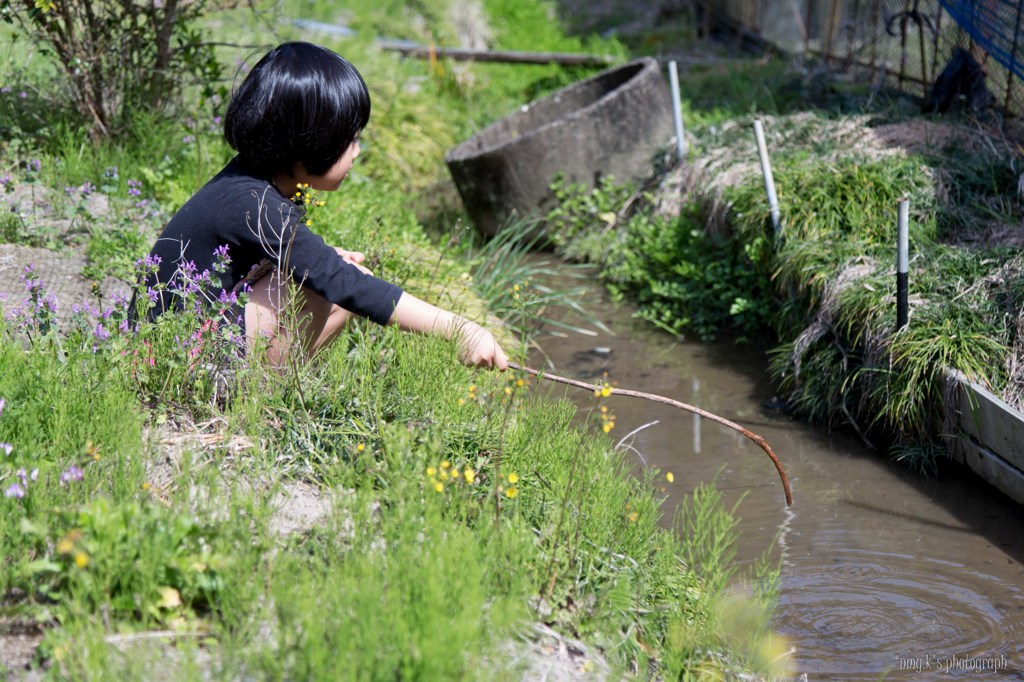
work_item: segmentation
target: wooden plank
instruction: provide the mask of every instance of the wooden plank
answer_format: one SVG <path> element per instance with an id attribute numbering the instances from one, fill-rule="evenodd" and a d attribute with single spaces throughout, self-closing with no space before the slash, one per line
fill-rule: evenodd
<path id="1" fill-rule="evenodd" d="M 991 451 L 962 436 L 947 436 L 947 442 L 954 459 L 962 462 L 979 476 L 1018 503 L 1024 504 L 1024 473 L 1010 465 Z"/>
<path id="2" fill-rule="evenodd" d="M 958 426 L 976 442 L 1024 472 L 1024 414 L 1013 408 L 983 386 L 970 380 L 964 374 L 950 370 L 946 375 L 956 383 L 954 403 L 951 407 L 955 412 L 954 426 Z"/>
<path id="3" fill-rule="evenodd" d="M 404 56 L 426 59 L 432 58 L 445 59 L 526 64 L 545 64 L 554 63 L 562 65 L 593 66 L 610 66 L 615 60 L 609 56 L 569 53 L 479 50 L 447 47 L 432 47 L 400 41 L 377 40 L 377 44 L 382 50 L 398 52 Z"/>

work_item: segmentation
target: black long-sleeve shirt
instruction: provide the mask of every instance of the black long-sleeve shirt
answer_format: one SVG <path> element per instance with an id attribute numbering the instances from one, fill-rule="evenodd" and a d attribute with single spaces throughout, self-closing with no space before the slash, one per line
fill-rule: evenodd
<path id="1" fill-rule="evenodd" d="M 295 282 L 347 310 L 381 324 L 388 322 L 402 293 L 397 285 L 364 273 L 343 258 L 304 222 L 304 210 L 279 192 L 267 179 L 260 178 L 236 158 L 194 195 L 169 221 L 150 253 L 161 258 L 156 280 L 170 285 L 173 279 L 180 286 L 180 269 L 191 260 L 197 273 L 214 272 L 215 250 L 226 245 L 231 262 L 226 272 L 217 274 L 219 285 L 206 287 L 205 294 L 212 300 L 235 289 L 252 269 L 268 259 L 275 266 L 283 263 Z M 151 312 L 152 318 L 176 304 L 168 299 L 169 293 L 163 292 Z"/>

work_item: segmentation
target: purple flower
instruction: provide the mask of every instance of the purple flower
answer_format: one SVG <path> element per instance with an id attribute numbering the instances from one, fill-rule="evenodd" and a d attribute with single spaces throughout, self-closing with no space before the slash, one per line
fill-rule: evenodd
<path id="1" fill-rule="evenodd" d="M 23 91 L 19 92 L 19 97 L 23 99 L 26 99 L 28 96 L 27 92 Z"/>
<path id="2" fill-rule="evenodd" d="M 95 186 L 89 181 L 87 181 L 79 188 L 84 198 L 90 194 L 95 190 Z"/>
<path id="3" fill-rule="evenodd" d="M 96 340 L 101 343 L 107 341 L 110 337 L 110 333 L 101 323 L 97 323 L 93 331 L 93 334 Z"/>
<path id="4" fill-rule="evenodd" d="M 195 136 L 191 135 L 187 135 L 182 137 L 182 142 L 185 144 L 189 144 L 194 143 L 196 139 Z"/>
<path id="5" fill-rule="evenodd" d="M 22 485 L 27 489 L 29 480 L 35 481 L 38 476 L 38 468 L 32 470 L 30 475 L 24 468 L 20 468 L 16 473 Z"/>
<path id="6" fill-rule="evenodd" d="M 83 472 L 81 468 L 76 465 L 71 465 L 68 469 L 63 472 L 60 477 L 60 483 L 62 484 L 74 481 L 81 481 L 83 477 Z"/>
<path id="7" fill-rule="evenodd" d="M 18 499 L 23 498 L 26 493 L 23 487 L 17 483 L 13 483 L 5 490 L 4 495 L 6 497 L 12 497 Z"/>
<path id="8" fill-rule="evenodd" d="M 156 304 L 158 300 L 159 296 L 159 292 L 154 289 L 150 287 L 148 288 L 146 293 L 148 298 L 151 303 Z"/>
<path id="9" fill-rule="evenodd" d="M 6 94 L 11 92 L 12 89 L 8 86 L 3 86 L 5 87 L 0 88 L 0 93 Z"/>
<path id="10" fill-rule="evenodd" d="M 13 450 L 13 446 L 9 443 L 0 443 L 0 450 L 4 451 L 5 456 L 9 456 L 12 450 Z"/>
<path id="11" fill-rule="evenodd" d="M 30 172 L 39 172 L 41 169 L 41 159 L 30 159 L 25 162 L 26 169 Z"/>
<path id="12" fill-rule="evenodd" d="M 2 415 L 6 402 L 5 398 L 0 398 L 0 415 Z"/>
<path id="13" fill-rule="evenodd" d="M 142 182 L 134 179 L 130 179 L 127 181 L 128 189 L 128 196 L 140 196 L 141 192 Z"/>
<path id="14" fill-rule="evenodd" d="M 222 289 L 217 301 L 223 306 L 232 306 L 238 303 L 237 292 L 228 292 Z"/>

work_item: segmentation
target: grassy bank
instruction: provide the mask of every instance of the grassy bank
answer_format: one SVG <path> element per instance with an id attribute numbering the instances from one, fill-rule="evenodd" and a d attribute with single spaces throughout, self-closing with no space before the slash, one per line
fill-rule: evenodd
<path id="1" fill-rule="evenodd" d="M 0 645 L 5 653 L 28 641 L 3 671 L 16 678 L 32 668 L 54 679 L 510 679 L 557 667 L 563 674 L 674 679 L 771 671 L 782 645 L 768 633 L 771 567 L 762 565 L 741 608 L 733 598 L 732 518 L 712 489 L 701 488 L 665 531 L 657 481 L 669 471 L 634 478 L 606 435 L 574 424 L 575 407 L 535 397 L 529 377 L 468 371 L 450 343 L 359 323 L 312 363 L 280 372 L 234 357 L 237 328 L 211 328 L 201 313 L 167 315 L 135 332 L 124 325 L 124 290 L 164 219 L 230 156 L 216 131 L 223 95 L 196 93 L 189 108 L 167 119 L 139 113 L 129 136 L 96 146 L 47 92 L 52 66 L 36 47 L 5 33 L 10 124 L 3 132 L 5 188 L 12 211 L 0 226 L 7 244 L 85 258 L 86 276 L 100 283 L 85 300 L 51 300 L 45 275 L 74 273 L 26 272 L 23 291 L 4 302 L 0 335 Z M 355 3 L 342 15 L 325 3 L 280 4 L 281 16 L 239 10 L 208 16 L 209 28 L 225 41 L 272 43 L 302 37 L 336 47 L 361 69 L 374 95 L 374 112 L 363 155 L 343 189 L 310 215 L 314 228 L 331 242 L 364 246 L 377 273 L 475 319 L 497 313 L 509 319 L 509 346 L 540 296 L 491 251 L 483 258 L 467 231 L 450 228 L 451 205 L 435 199 L 442 176 L 441 154 L 451 143 L 522 101 L 582 75 L 552 67 L 464 66 L 403 61 L 373 49 L 374 34 L 428 41 L 454 30 L 447 3 Z M 573 50 L 596 44 L 614 53 L 617 44 L 561 37 L 543 4 L 488 2 L 484 7 L 498 47 Z M 351 40 L 290 28 L 288 19 L 298 16 L 355 27 Z M 218 58 L 229 65 L 249 51 L 223 46 Z"/>
<path id="2" fill-rule="evenodd" d="M 691 144 L 688 162 L 653 179 L 639 196 L 623 204 L 630 191 L 609 185 L 592 194 L 566 189 L 567 201 L 555 216 L 556 239 L 565 254 L 599 262 L 611 291 L 639 302 L 642 316 L 670 331 L 710 339 L 724 329 L 737 329 L 742 337 L 763 339 L 768 329 L 775 340 L 770 370 L 792 413 L 824 424 L 852 428 L 867 441 L 919 470 L 932 471 L 942 451 L 944 368 L 956 368 L 1019 404 L 1021 277 L 1019 249 L 1021 151 L 994 117 L 922 117 L 908 97 L 848 81 L 813 64 L 779 60 L 689 72 L 682 80 Z M 910 326 L 896 329 L 895 274 L 895 225 L 898 199 L 910 201 Z M 782 217 L 779 235 L 772 228 L 753 139 L 753 116 L 764 116 Z"/>

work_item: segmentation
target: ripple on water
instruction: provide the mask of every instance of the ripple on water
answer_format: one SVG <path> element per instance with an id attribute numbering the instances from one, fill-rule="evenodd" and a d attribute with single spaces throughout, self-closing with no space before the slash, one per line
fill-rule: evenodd
<path id="1" fill-rule="evenodd" d="M 915 680 L 946 678 L 976 679 L 983 661 L 1004 657 L 1007 667 L 996 678 L 1024 676 L 1024 591 L 996 577 L 950 562 L 875 551 L 834 550 L 832 565 L 803 568 L 794 565 L 783 571 L 776 629 L 799 643 L 793 668 L 797 672 L 825 674 L 843 679 L 874 678 L 889 670 L 892 679 L 901 677 L 900 666 Z M 945 670 L 948 663 L 959 669 Z"/>

